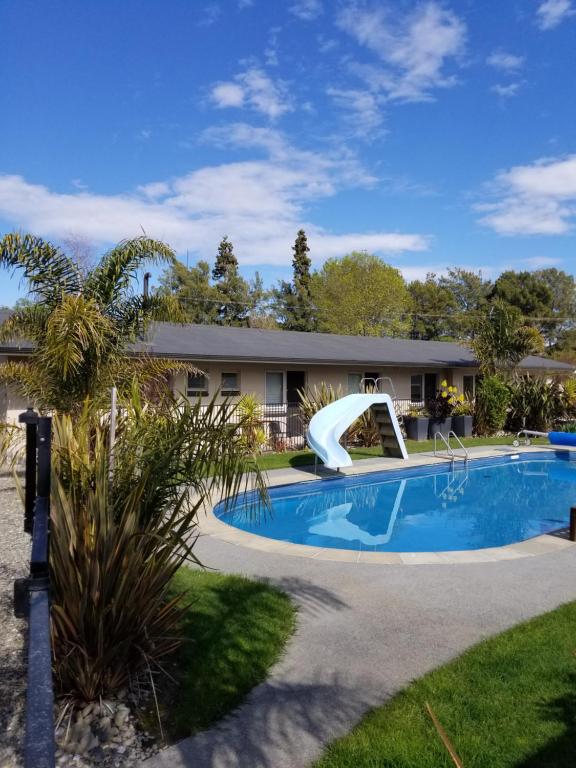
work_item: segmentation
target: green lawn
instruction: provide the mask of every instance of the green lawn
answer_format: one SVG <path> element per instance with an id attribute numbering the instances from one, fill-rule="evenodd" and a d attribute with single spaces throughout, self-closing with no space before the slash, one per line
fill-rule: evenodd
<path id="1" fill-rule="evenodd" d="M 453 662 L 421 678 L 385 705 L 366 716 L 350 735 L 332 744 L 315 768 L 453 768 L 454 764 L 443 745 L 425 708 L 428 701 L 448 735 L 465 768 L 568 768 L 576 765 L 576 603 L 571 603 L 476 646 Z"/>
<path id="2" fill-rule="evenodd" d="M 269 454 L 264 454 L 257 459 L 261 469 L 267 470 L 308 465 L 314 463 L 314 454 L 308 450 Z M 512 445 L 514 436 L 507 437 L 465 438 L 461 441 L 466 447 L 500 445 Z M 380 446 L 368 448 L 354 448 L 349 451 L 351 457 L 355 460 L 378 457 L 382 455 Z M 432 439 L 420 442 L 405 440 L 408 453 L 432 451 L 434 447 Z M 531 442 L 536 445 L 543 445 L 548 444 L 547 438 L 537 438 Z"/>
<path id="3" fill-rule="evenodd" d="M 174 593 L 186 592 L 187 609 L 183 626 L 185 641 L 167 670 L 178 684 L 169 683 L 167 676 L 160 679 L 160 706 L 163 726 L 170 740 L 174 741 L 206 728 L 234 709 L 253 687 L 265 679 L 270 668 L 278 659 L 295 626 L 295 609 L 287 595 L 264 583 L 235 576 L 182 568 L 174 578 Z M 148 726 L 155 729 L 153 711 L 146 716 Z"/>

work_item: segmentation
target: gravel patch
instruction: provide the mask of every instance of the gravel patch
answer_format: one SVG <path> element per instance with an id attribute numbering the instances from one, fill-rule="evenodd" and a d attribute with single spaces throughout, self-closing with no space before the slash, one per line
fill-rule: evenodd
<path id="1" fill-rule="evenodd" d="M 0 474 L 0 678 L 0 768 L 19 768 L 22 764 L 21 748 L 24 731 L 24 722 L 26 683 L 26 658 L 25 653 L 26 621 L 13 616 L 13 583 L 15 579 L 27 575 L 30 543 L 30 537 L 23 531 L 23 508 L 17 493 L 13 476 L 5 472 Z"/>

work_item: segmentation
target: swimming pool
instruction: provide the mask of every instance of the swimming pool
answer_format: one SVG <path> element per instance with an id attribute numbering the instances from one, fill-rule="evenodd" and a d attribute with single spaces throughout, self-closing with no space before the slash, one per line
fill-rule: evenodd
<path id="1" fill-rule="evenodd" d="M 276 487 L 270 490 L 271 511 L 255 515 L 251 496 L 233 501 L 226 509 L 223 501 L 213 510 L 220 520 L 239 529 L 276 540 L 319 547 L 382 552 L 420 552 L 465 550 L 504 546 L 568 526 L 570 506 L 576 506 L 576 453 L 558 451 L 532 453 L 455 463 L 453 470 L 449 464 L 380 472 Z"/>

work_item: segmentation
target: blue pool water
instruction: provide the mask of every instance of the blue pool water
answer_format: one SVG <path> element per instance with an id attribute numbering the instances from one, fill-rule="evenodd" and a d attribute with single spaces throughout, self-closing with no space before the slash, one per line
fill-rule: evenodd
<path id="1" fill-rule="evenodd" d="M 526 454 L 514 459 L 510 457 L 470 461 L 467 466 L 459 461 L 451 472 L 450 465 L 422 467 L 271 488 L 271 511 L 257 512 L 248 496 L 227 505 L 219 504 L 214 512 L 222 521 L 246 531 L 286 542 L 341 549 L 394 552 L 442 551 L 476 549 L 506 545 L 568 526 L 570 506 L 576 506 L 576 455 L 558 451 Z"/>

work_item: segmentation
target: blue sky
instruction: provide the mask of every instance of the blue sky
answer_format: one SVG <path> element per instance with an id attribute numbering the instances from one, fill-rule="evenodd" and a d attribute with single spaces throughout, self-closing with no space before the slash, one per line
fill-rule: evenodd
<path id="1" fill-rule="evenodd" d="M 576 43 L 576 2 L 571 0 L 454 0 L 447 2 L 336 0 L 124 0 L 120 3 L 109 0 L 1 0 L 2 55 L 0 67 L 4 107 L 0 124 L 0 231 L 20 229 L 57 241 L 71 236 L 87 240 L 97 253 L 121 239 L 144 232 L 169 242 L 184 260 L 213 259 L 222 235 L 230 236 L 245 275 L 258 269 L 267 283 L 290 274 L 291 248 L 298 227 L 306 228 L 315 265 L 355 249 L 376 252 L 411 279 L 458 264 L 494 276 L 504 268 L 527 269 L 554 266 L 575 273 L 576 157 L 574 70 Z M 0 303 L 11 303 L 22 290 L 4 271 L 1 276 Z"/>

